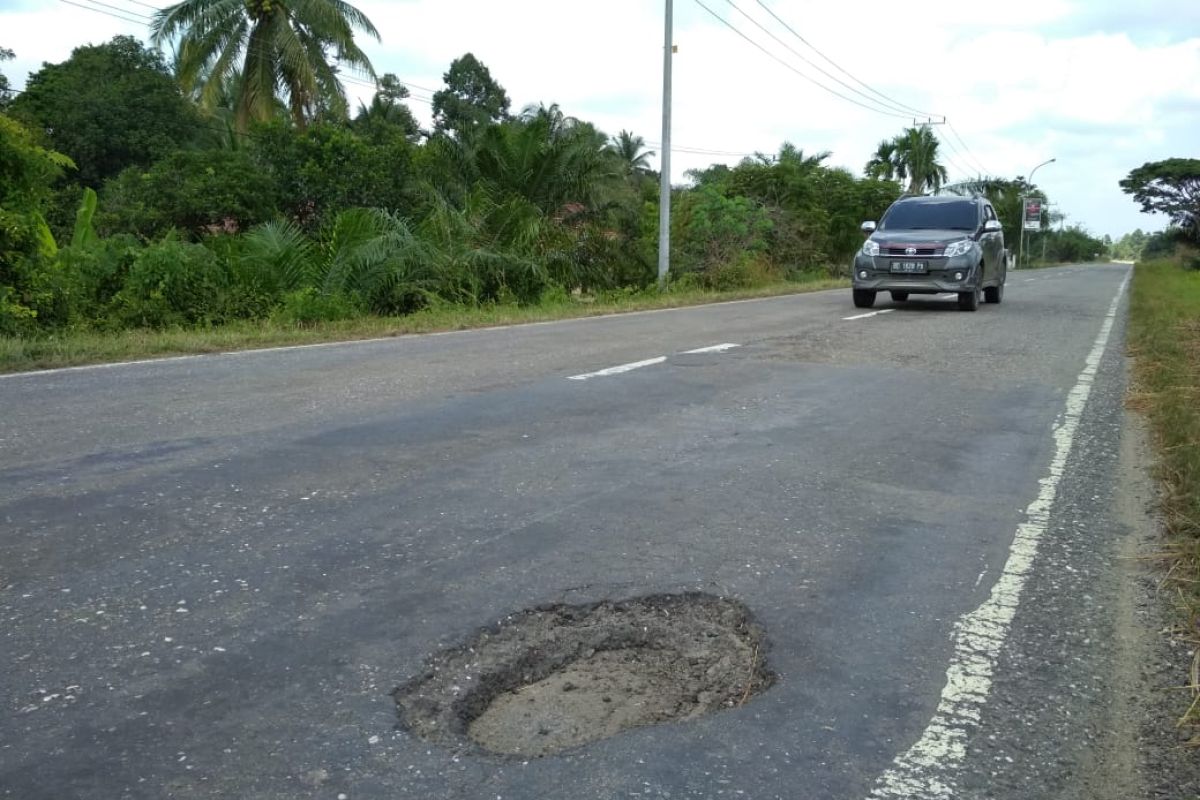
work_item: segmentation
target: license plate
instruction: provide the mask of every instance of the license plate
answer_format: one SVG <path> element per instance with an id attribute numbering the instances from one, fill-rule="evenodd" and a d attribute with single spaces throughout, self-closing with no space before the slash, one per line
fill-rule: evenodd
<path id="1" fill-rule="evenodd" d="M 895 261 L 890 264 L 890 271 L 893 273 L 926 273 L 928 270 L 928 263 L 923 261 Z"/>

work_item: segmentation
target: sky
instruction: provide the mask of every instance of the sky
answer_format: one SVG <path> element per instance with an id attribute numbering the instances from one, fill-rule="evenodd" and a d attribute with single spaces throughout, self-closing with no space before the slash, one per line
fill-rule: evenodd
<path id="1" fill-rule="evenodd" d="M 936 126 L 952 181 L 981 174 L 1012 178 L 1054 157 L 1033 176 L 1068 222 L 1115 238 L 1136 228 L 1160 230 L 1167 219 L 1143 214 L 1117 184 L 1130 170 L 1148 161 L 1172 157 L 1200 158 L 1200 4 L 1193 0 L 1011 0 L 1001 3 L 941 0 L 838 2 L 802 0 L 675 0 L 672 180 L 684 184 L 687 170 L 737 161 L 747 153 L 775 153 L 786 140 L 809 153 L 832 152 L 827 163 L 860 172 L 878 143 L 926 116 L 949 122 Z M 556 103 L 569 115 L 591 122 L 611 135 L 629 129 L 660 151 L 665 0 L 361 0 L 355 4 L 375 23 L 382 41 L 361 40 L 378 73 L 392 72 L 411 86 L 413 112 L 427 124 L 430 99 L 453 58 L 472 51 L 506 89 L 516 110 L 529 104 Z M 41 63 L 62 61 L 77 46 L 129 33 L 146 39 L 146 17 L 168 0 L 0 0 L 0 45 L 16 51 L 16 59 L 0 67 L 18 89 Z M 369 81 L 346 84 L 353 104 L 371 97 Z M 769 51 L 763 53 L 728 24 Z"/>

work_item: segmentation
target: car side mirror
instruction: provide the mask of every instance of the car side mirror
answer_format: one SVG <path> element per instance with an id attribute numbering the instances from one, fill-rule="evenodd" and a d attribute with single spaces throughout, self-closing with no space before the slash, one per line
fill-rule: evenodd
<path id="1" fill-rule="evenodd" d="M 860 229 L 865 236 L 869 236 L 876 231 L 877 227 L 876 222 L 872 221 L 864 221 L 861 225 Z"/>
<path id="2" fill-rule="evenodd" d="M 986 233 L 1002 231 L 1002 223 L 998 220 L 990 219 L 984 222 L 983 231 Z"/>

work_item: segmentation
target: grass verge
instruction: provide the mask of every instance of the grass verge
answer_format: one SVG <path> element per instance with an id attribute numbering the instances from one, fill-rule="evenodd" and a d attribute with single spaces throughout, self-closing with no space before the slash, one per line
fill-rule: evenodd
<path id="1" fill-rule="evenodd" d="M 1170 538 L 1167 554 L 1172 562 L 1165 584 L 1174 591 L 1187 618 L 1180 631 L 1197 648 L 1190 681 L 1197 700 L 1180 724 L 1200 727 L 1200 270 L 1185 270 L 1177 260 L 1139 262 L 1134 272 L 1130 309 L 1129 342 L 1135 361 L 1135 386 L 1129 404 L 1147 415 L 1158 449 L 1158 473 L 1163 489 L 1163 508 Z M 1191 743 L 1200 744 L 1200 735 Z"/>
<path id="2" fill-rule="evenodd" d="M 696 289 L 674 290 L 661 293 L 654 291 L 594 298 L 578 298 L 533 306 L 441 307 L 402 317 L 369 316 L 302 327 L 274 321 L 242 322 L 202 329 L 138 330 L 105 333 L 82 331 L 35 337 L 0 337 L 0 373 L 100 363 L 108 363 L 164 356 L 224 352 L 268 347 L 364 339 L 586 317 L 627 312 L 692 306 L 732 300 L 760 298 L 848 287 L 848 282 L 814 277 L 753 288 L 719 291 Z"/>

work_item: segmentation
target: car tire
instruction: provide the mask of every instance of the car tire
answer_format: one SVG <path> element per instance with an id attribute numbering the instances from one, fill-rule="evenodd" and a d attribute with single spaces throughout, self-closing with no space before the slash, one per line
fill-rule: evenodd
<path id="1" fill-rule="evenodd" d="M 1002 302 L 1004 291 L 1004 284 L 998 284 L 1000 285 L 985 288 L 984 292 L 985 302 L 993 304 L 998 304 Z"/>
<path id="2" fill-rule="evenodd" d="M 909 296 L 909 292 L 905 291 L 891 291 L 890 293 L 892 301 L 899 302 L 903 302 L 907 300 Z"/>
<path id="3" fill-rule="evenodd" d="M 875 303 L 877 292 L 873 290 L 862 290 L 854 289 L 853 296 L 854 305 L 859 308 L 871 308 Z"/>
<path id="4" fill-rule="evenodd" d="M 967 292 L 960 292 L 958 295 L 958 306 L 960 310 L 972 312 L 978 310 L 981 291 L 977 287 Z"/>

